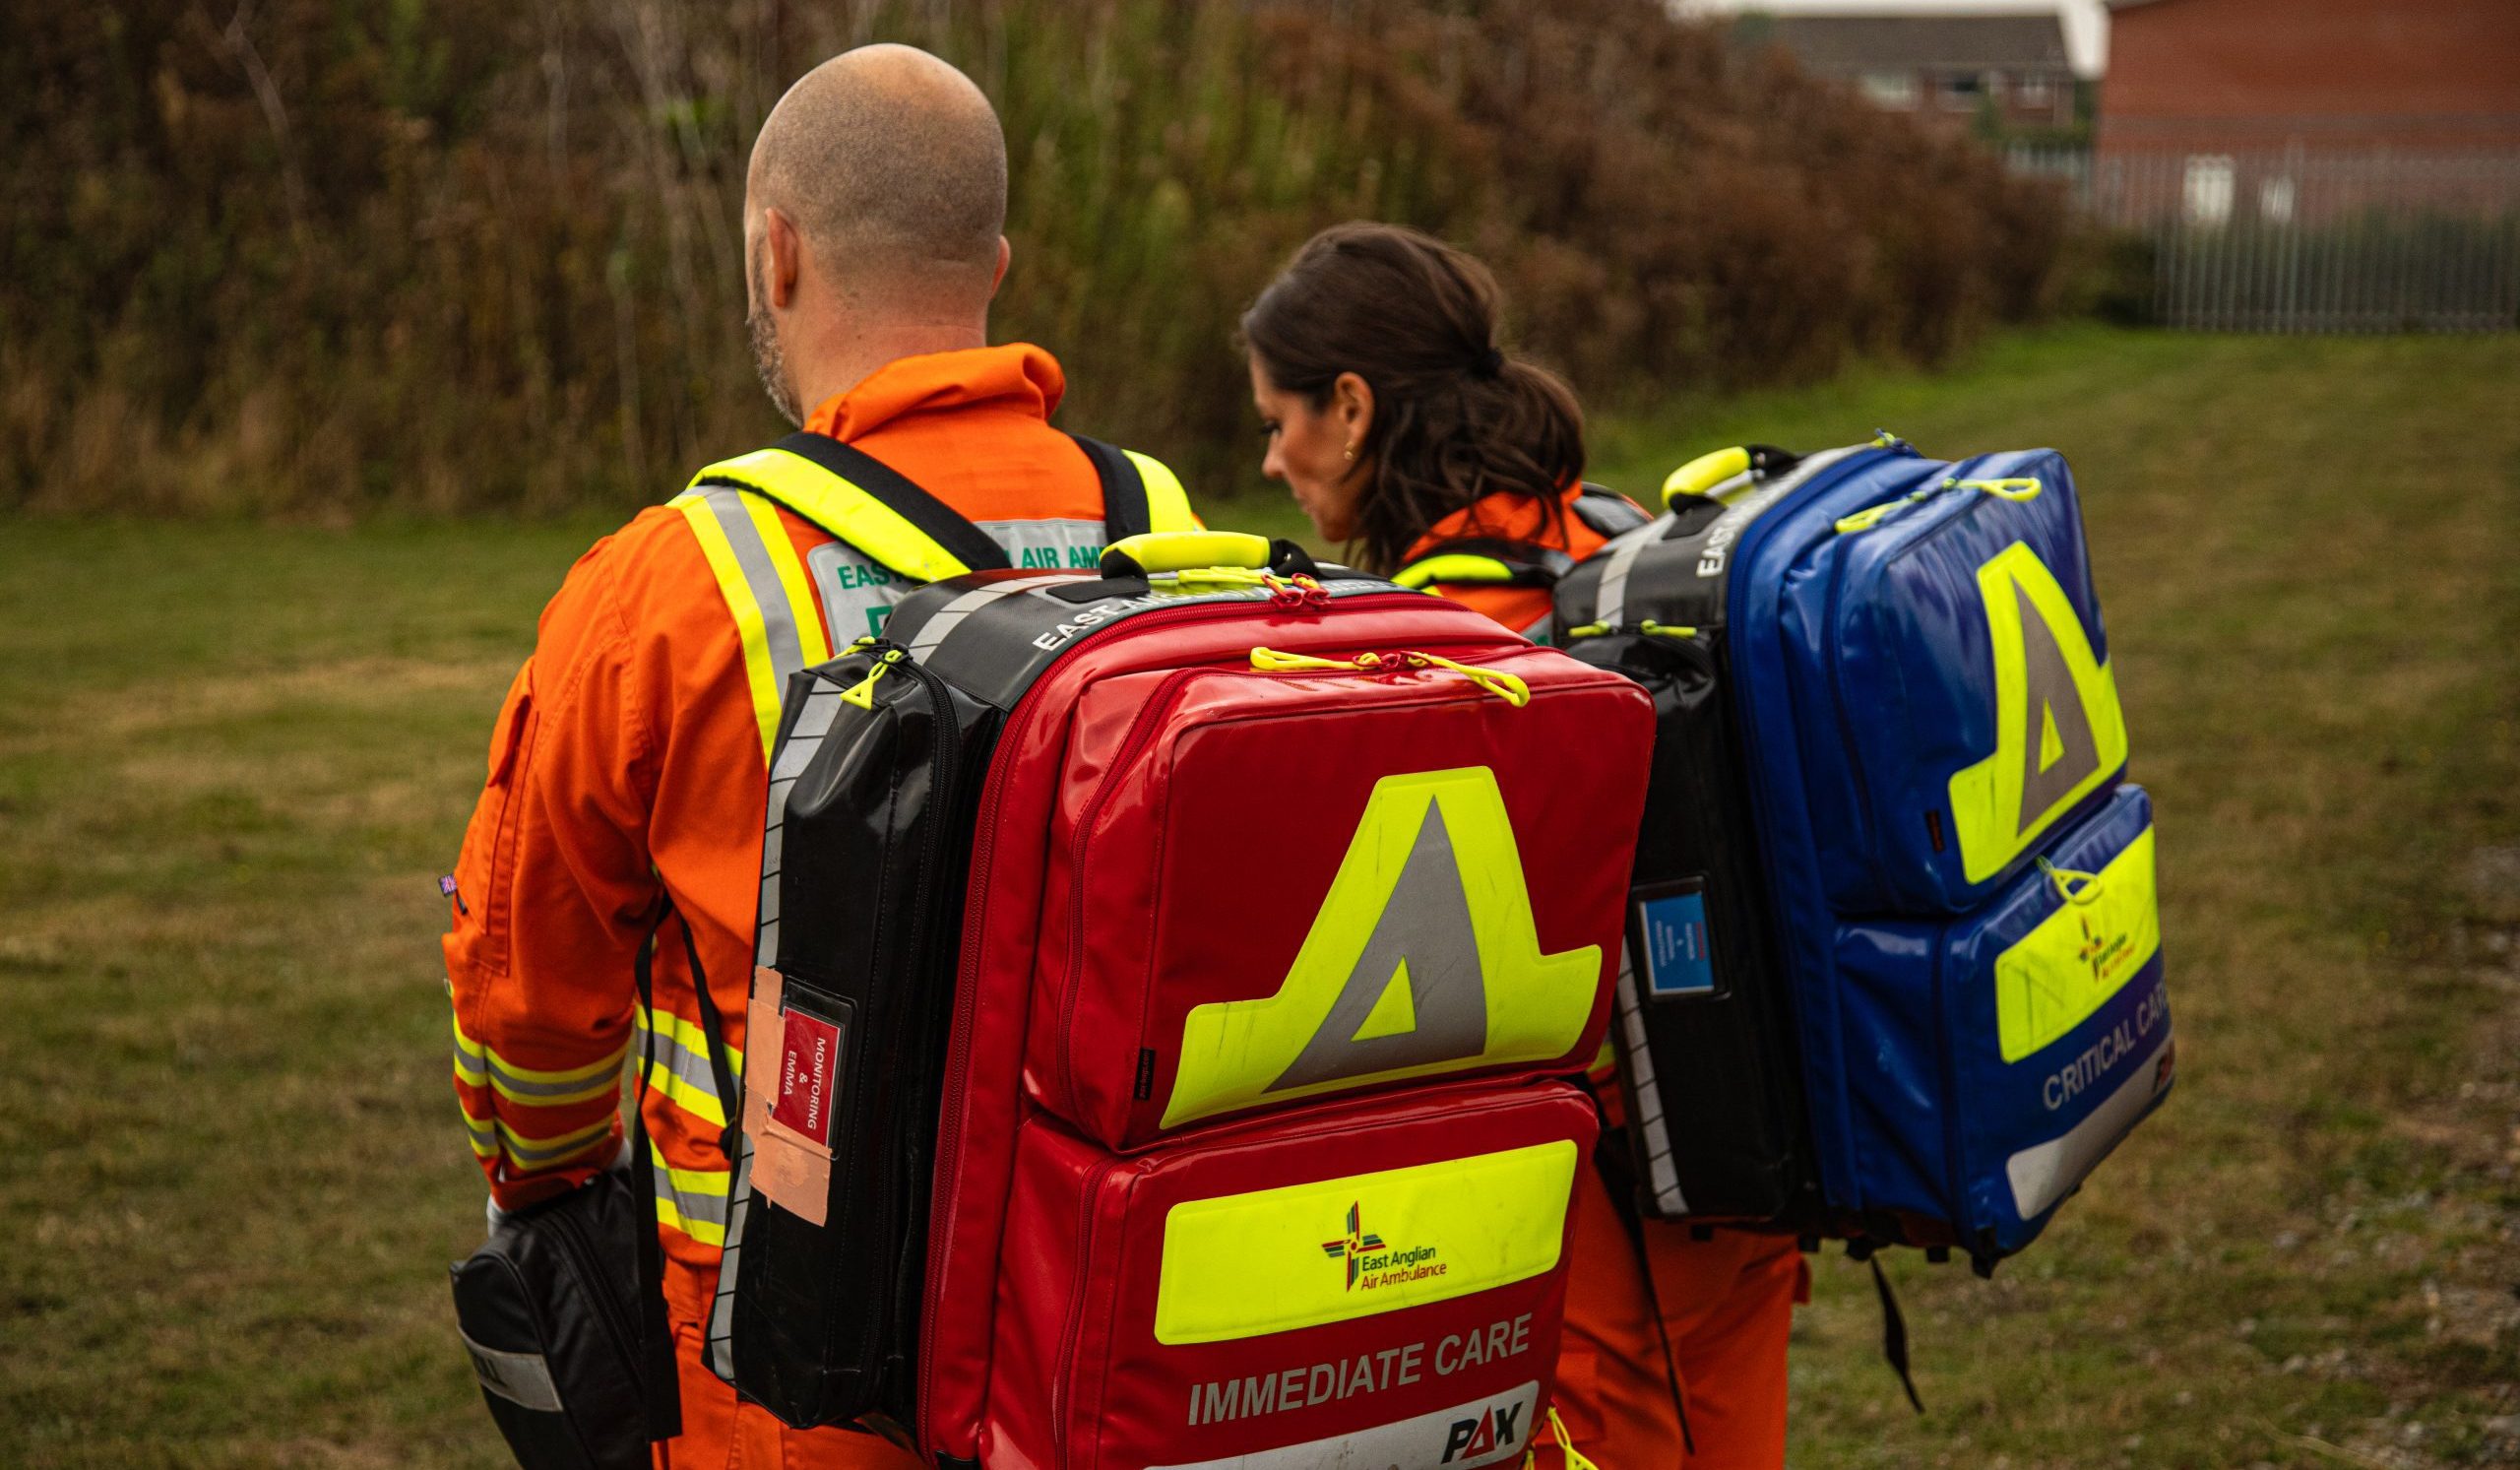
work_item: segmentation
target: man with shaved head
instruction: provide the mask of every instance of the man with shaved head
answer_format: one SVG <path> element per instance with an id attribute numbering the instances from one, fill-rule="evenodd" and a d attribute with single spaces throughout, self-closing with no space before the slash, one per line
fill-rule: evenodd
<path id="1" fill-rule="evenodd" d="M 681 1434 L 658 1446 L 660 1465 L 907 1466 L 917 1460 L 870 1433 L 788 1430 L 726 1387 L 708 1326 L 737 1189 L 725 1149 L 743 1050 L 772 740 L 788 675 L 880 629 L 888 609 L 916 583 L 976 565 L 1090 567 L 1118 533 L 1194 527 L 1177 479 L 1151 458 L 1069 436 L 1047 423 L 1064 388 L 1060 366 L 1040 347 L 987 344 L 988 305 L 1007 270 L 1005 143 L 990 103 L 960 71 L 915 48 L 876 44 L 830 59 L 795 83 L 766 120 L 751 157 L 743 221 L 749 329 L 764 388 L 799 434 L 704 470 L 672 503 L 648 509 L 582 557 L 542 615 L 536 650 L 514 680 L 491 736 L 486 785 L 448 881 L 452 928 L 444 942 L 455 1014 L 457 1091 L 497 1217 L 570 1192 L 625 1161 L 656 1205 L 679 1380 Z M 623 1148 L 617 1074 L 635 1045 L 647 1082 L 638 1108 L 648 1146 Z M 650 955 L 653 1008 L 638 998 L 641 955 Z"/>

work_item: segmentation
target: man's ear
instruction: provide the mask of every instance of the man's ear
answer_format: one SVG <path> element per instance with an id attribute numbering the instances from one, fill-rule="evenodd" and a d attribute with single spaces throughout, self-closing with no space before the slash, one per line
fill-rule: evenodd
<path id="1" fill-rule="evenodd" d="M 1007 239 L 1002 234 L 997 241 L 996 262 L 989 292 L 992 299 L 1005 279 L 1011 260 L 1011 247 Z"/>
<path id="2" fill-rule="evenodd" d="M 1369 384 L 1356 372 L 1342 372 L 1333 383 L 1331 410 L 1337 415 L 1349 444 L 1360 447 L 1370 435 L 1375 410 L 1374 394 Z"/>
<path id="3" fill-rule="evenodd" d="M 769 255 L 769 271 L 765 284 L 770 307 L 785 311 L 792 305 L 803 264 L 803 240 L 794 224 L 776 207 L 764 210 L 764 233 Z"/>

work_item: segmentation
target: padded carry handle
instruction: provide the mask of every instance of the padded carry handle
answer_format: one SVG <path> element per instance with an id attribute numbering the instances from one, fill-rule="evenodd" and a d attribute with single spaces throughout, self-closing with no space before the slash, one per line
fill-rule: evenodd
<path id="1" fill-rule="evenodd" d="M 1706 497 L 1721 483 L 1743 474 L 1765 477 L 1797 464 L 1800 457 L 1773 446 L 1752 444 L 1721 449 L 1699 457 L 1680 466 L 1668 477 L 1663 487 L 1663 502 L 1669 510 L 1682 497 Z"/>
<path id="2" fill-rule="evenodd" d="M 1125 538 L 1106 547 L 1099 567 L 1103 578 L 1126 578 L 1223 567 L 1274 572 L 1284 575 L 1314 575 L 1318 570 L 1308 552 L 1291 541 L 1241 533 L 1202 531 L 1148 533 Z"/>

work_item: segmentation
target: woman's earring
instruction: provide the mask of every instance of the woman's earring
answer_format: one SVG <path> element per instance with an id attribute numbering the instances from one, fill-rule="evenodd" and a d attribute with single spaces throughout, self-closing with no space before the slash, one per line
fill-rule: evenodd
<path id="1" fill-rule="evenodd" d="M 1344 451 L 1344 456 L 1347 461 L 1353 462 L 1355 456 L 1354 447 L 1352 442 Z"/>

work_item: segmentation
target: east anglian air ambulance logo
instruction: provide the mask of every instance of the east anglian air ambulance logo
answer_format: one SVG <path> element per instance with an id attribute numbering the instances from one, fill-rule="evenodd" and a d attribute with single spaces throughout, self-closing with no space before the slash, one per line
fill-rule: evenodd
<path id="1" fill-rule="evenodd" d="M 1575 1045 L 1592 1011 L 1603 957 L 1598 945 L 1543 954 L 1514 832 L 1493 771 L 1478 766 L 1383 777 L 1366 801 L 1344 859 L 1278 991 L 1270 996 L 1199 1005 L 1184 1020 L 1180 1068 L 1162 1121 L 1166 1127 L 1244 1107 L 1404 1079 L 1560 1055 Z"/>
<path id="2" fill-rule="evenodd" d="M 1368 1253 L 1382 1251 L 1386 1247 L 1380 1236 L 1361 1230 L 1360 1203 L 1352 1203 L 1346 1215 L 1346 1233 L 1344 1238 L 1324 1243 L 1322 1248 L 1328 1257 L 1345 1260 L 1348 1289 L 1354 1290 L 1360 1272 L 1362 1260 Z"/>

